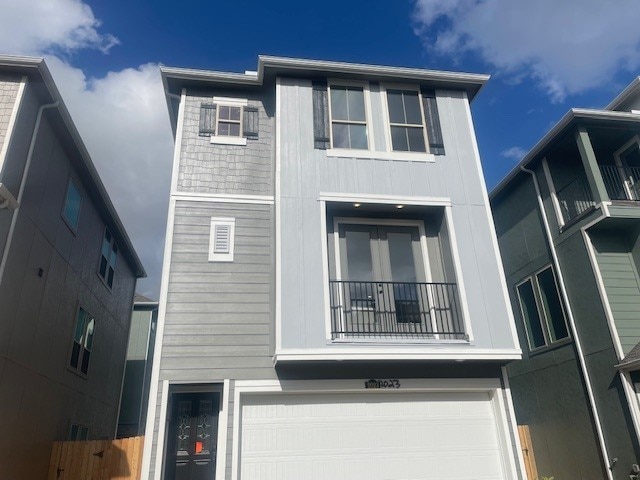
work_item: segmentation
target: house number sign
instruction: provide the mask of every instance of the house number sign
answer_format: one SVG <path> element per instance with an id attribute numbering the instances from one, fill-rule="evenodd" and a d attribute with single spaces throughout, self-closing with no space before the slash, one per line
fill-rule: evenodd
<path id="1" fill-rule="evenodd" d="M 371 379 L 364 382 L 365 388 L 368 389 L 396 389 L 400 388 L 400 383 L 398 379 Z"/>

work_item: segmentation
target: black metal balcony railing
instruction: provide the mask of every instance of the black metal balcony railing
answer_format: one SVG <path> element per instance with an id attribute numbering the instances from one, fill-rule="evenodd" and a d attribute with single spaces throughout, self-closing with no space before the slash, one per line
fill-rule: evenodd
<path id="1" fill-rule="evenodd" d="M 608 195 L 611 200 L 640 200 L 640 167 L 633 167 L 613 165 L 601 165 L 600 170 Z"/>
<path id="2" fill-rule="evenodd" d="M 363 282 L 330 280 L 330 298 L 332 329 L 332 338 L 423 338 L 446 339 L 466 339 L 464 328 L 456 283 Z"/>
<path id="3" fill-rule="evenodd" d="M 565 186 L 557 191 L 556 193 L 565 223 L 580 215 L 595 205 L 589 184 L 585 174 L 581 174 Z"/>

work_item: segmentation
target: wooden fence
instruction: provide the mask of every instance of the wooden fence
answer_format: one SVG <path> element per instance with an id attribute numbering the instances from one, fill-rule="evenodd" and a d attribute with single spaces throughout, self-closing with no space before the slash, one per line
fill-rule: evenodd
<path id="1" fill-rule="evenodd" d="M 139 436 L 115 440 L 73 441 L 54 442 L 50 462 L 48 480 L 139 480 L 141 472 L 142 453 L 144 437 Z"/>
<path id="2" fill-rule="evenodd" d="M 518 425 L 518 429 L 525 466 L 527 478 L 530 480 L 538 480 L 538 475 L 530 433 L 528 425 Z"/>

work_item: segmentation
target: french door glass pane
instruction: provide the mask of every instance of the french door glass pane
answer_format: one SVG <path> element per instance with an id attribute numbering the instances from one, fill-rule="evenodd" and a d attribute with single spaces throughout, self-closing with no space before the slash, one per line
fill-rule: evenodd
<path id="1" fill-rule="evenodd" d="M 177 415 L 176 448 L 177 454 L 188 454 L 191 425 L 191 416 L 192 404 L 190 400 L 178 401 Z"/>
<path id="2" fill-rule="evenodd" d="M 541 298 L 548 324 L 552 342 L 561 339 L 568 337 L 568 333 L 564 315 L 552 269 L 548 268 L 538 274 L 537 278 L 540 289 Z"/>
<path id="3" fill-rule="evenodd" d="M 409 232 L 399 232 L 387 231 L 386 234 L 391 274 L 390 280 L 394 282 L 393 289 L 394 304 L 396 315 L 396 319 L 398 323 L 411 323 L 420 322 L 420 306 L 416 286 L 417 278 L 413 250 L 414 235 Z"/>
<path id="4" fill-rule="evenodd" d="M 347 251 L 347 260 L 348 280 L 354 283 L 349 283 L 349 294 L 351 307 L 357 309 L 371 309 L 375 307 L 375 302 L 371 282 L 375 281 L 374 274 L 373 258 L 371 248 L 371 232 L 367 230 L 345 230 L 345 236 Z"/>
<path id="5" fill-rule="evenodd" d="M 530 280 L 518 286 L 518 290 L 526 327 L 528 333 L 530 349 L 537 348 L 545 345 L 545 340 L 537 307 L 531 281 Z"/>

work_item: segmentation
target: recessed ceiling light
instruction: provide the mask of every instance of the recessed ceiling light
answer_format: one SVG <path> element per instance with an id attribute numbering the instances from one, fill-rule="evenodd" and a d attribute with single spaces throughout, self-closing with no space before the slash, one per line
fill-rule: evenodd
<path id="1" fill-rule="evenodd" d="M 400 209 L 404 208 L 404 205 L 398 204 L 400 205 L 396 205 L 397 210 L 398 209 Z"/>
<path id="2" fill-rule="evenodd" d="M 359 203 L 355 203 L 352 205 L 356 208 L 358 208 L 362 205 Z"/>

